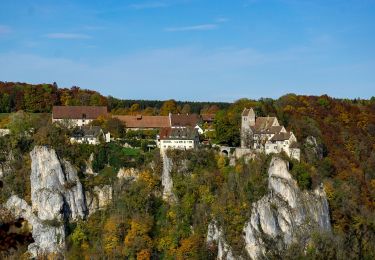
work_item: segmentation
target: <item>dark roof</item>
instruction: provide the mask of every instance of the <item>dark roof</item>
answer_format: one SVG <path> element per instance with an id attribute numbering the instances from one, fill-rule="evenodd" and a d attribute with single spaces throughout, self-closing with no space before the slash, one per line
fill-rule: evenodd
<path id="1" fill-rule="evenodd" d="M 177 126 L 184 127 L 194 127 L 198 124 L 199 120 L 199 116 L 196 114 L 170 114 L 171 124 L 172 127 L 179 127 Z"/>
<path id="2" fill-rule="evenodd" d="M 100 116 L 108 116 L 107 107 L 103 106 L 54 106 L 52 112 L 53 118 L 56 119 L 81 119 L 84 117 L 87 119 L 96 119 Z"/>
<path id="3" fill-rule="evenodd" d="M 289 140 L 291 136 L 291 133 L 289 132 L 285 132 L 287 133 L 278 133 L 273 136 L 270 140 L 271 142 L 274 141 L 282 141 Z"/>
<path id="4" fill-rule="evenodd" d="M 213 122 L 215 118 L 215 114 L 202 114 L 201 117 L 204 122 Z"/>
<path id="5" fill-rule="evenodd" d="M 187 127 L 185 128 L 173 128 L 170 127 L 166 128 L 162 128 L 159 135 L 161 140 L 171 139 L 186 140 L 192 140 L 197 138 L 198 134 L 197 130 L 194 128 Z"/>
<path id="6" fill-rule="evenodd" d="M 102 129 L 98 126 L 83 126 L 85 127 L 78 128 L 73 132 L 73 136 L 76 137 L 96 137 L 100 135 L 102 131 Z"/>
<path id="7" fill-rule="evenodd" d="M 125 123 L 125 127 L 130 128 L 158 128 L 169 127 L 170 125 L 169 117 L 167 116 L 145 116 L 141 115 L 135 116 L 130 115 L 120 116 L 115 116 L 114 114 L 113 118 L 116 118 Z"/>

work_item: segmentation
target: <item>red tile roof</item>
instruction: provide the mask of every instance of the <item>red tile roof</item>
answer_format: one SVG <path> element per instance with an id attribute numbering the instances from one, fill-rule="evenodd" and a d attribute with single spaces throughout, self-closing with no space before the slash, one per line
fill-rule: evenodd
<path id="1" fill-rule="evenodd" d="M 204 122 L 213 122 L 215 118 L 215 114 L 202 114 L 201 117 Z"/>
<path id="2" fill-rule="evenodd" d="M 108 116 L 107 107 L 103 106 L 54 106 L 52 112 L 53 118 L 56 119 L 81 119 L 85 117 L 87 119 L 96 119 L 100 116 Z"/>
<path id="3" fill-rule="evenodd" d="M 170 115 L 171 119 L 171 126 L 174 127 L 194 127 L 198 124 L 199 120 L 199 116 L 196 114 L 172 114 Z"/>
<path id="4" fill-rule="evenodd" d="M 127 128 L 159 128 L 168 127 L 170 126 L 169 117 L 167 116 L 144 116 L 140 115 L 136 116 L 130 115 L 114 115 L 113 118 L 116 118 L 123 122 Z"/>

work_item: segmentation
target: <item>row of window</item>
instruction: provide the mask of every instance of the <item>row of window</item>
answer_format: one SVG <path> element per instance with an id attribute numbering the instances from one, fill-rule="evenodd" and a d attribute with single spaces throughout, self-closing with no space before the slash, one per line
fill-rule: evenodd
<path id="1" fill-rule="evenodd" d="M 186 146 L 178 146 L 168 145 L 164 145 L 163 148 L 193 148 L 193 146 L 192 145 Z"/>
<path id="2" fill-rule="evenodd" d="M 176 141 L 166 140 L 162 140 L 163 143 L 193 143 L 193 141 Z"/>

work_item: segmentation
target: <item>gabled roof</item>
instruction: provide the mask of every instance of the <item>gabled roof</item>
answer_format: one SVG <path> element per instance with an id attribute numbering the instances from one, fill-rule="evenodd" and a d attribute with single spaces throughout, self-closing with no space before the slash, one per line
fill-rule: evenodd
<path id="1" fill-rule="evenodd" d="M 52 111 L 52 115 L 54 119 L 83 119 L 81 118 L 90 119 L 96 119 L 100 116 L 108 116 L 107 107 L 103 106 L 54 106 Z"/>
<path id="2" fill-rule="evenodd" d="M 98 126 L 85 126 L 80 128 L 79 128 L 74 131 L 73 134 L 74 137 L 97 137 L 102 133 L 102 129 Z"/>
<path id="3" fill-rule="evenodd" d="M 199 120 L 199 116 L 196 114 L 170 114 L 171 126 L 172 127 L 194 127 L 198 124 Z"/>
<path id="4" fill-rule="evenodd" d="M 254 115 L 255 117 L 255 113 L 253 109 L 254 108 L 247 109 L 249 108 L 245 108 L 242 113 L 242 116 L 249 116 L 249 115 L 253 116 Z"/>
<path id="5" fill-rule="evenodd" d="M 173 128 L 170 127 L 166 128 L 161 128 L 159 136 L 160 136 L 160 140 L 177 139 L 178 140 L 193 140 L 197 138 L 198 134 L 197 129 L 189 127 L 183 128 Z"/>
<path id="6" fill-rule="evenodd" d="M 116 118 L 123 122 L 127 128 L 159 128 L 168 127 L 170 126 L 169 117 L 167 116 L 146 116 L 140 115 L 136 116 L 128 115 L 114 115 L 113 118 Z"/>
<path id="7" fill-rule="evenodd" d="M 258 117 L 256 118 L 255 127 L 258 129 L 270 129 L 271 127 L 277 119 L 276 117 Z"/>
<path id="8" fill-rule="evenodd" d="M 289 132 L 285 132 L 287 133 L 278 133 L 273 136 L 269 141 L 273 142 L 280 141 L 285 141 L 290 139 L 291 135 L 291 133 Z"/>

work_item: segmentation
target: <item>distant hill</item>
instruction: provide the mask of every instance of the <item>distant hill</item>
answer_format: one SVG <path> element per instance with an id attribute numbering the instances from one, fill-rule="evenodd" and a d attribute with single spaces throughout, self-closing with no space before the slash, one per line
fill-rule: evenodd
<path id="1" fill-rule="evenodd" d="M 22 110 L 35 113 L 50 113 L 54 105 L 79 105 L 102 106 L 108 106 L 108 109 L 118 114 L 129 114 L 133 113 L 152 114 L 159 114 L 161 111 L 165 102 L 160 100 L 124 100 L 112 97 L 106 97 L 95 91 L 80 88 L 76 86 L 69 88 L 59 88 L 56 83 L 50 84 L 39 84 L 35 85 L 26 83 L 12 82 L 0 82 L 0 113 L 7 113 Z M 220 102 L 201 102 L 179 101 L 169 100 L 169 103 L 165 104 L 169 107 L 170 112 L 191 113 L 213 113 L 221 109 L 229 108 L 230 103 Z M 164 110 L 164 113 L 169 112 Z"/>

